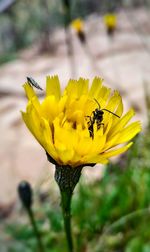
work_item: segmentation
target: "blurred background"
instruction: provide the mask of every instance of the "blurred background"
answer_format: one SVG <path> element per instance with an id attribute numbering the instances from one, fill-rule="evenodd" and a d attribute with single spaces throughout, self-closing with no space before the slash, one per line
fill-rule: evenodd
<path id="1" fill-rule="evenodd" d="M 123 227 L 117 226 L 115 230 L 110 230 L 109 235 L 103 235 L 109 226 L 123 216 L 138 210 L 145 211 L 149 207 L 150 197 L 150 160 L 149 156 L 150 138 L 149 134 L 150 84 L 150 0 L 40 0 L 0 0 L 0 130 L 1 134 L 0 141 L 0 220 L 1 224 L 0 231 L 0 252 L 16 252 L 22 249 L 26 252 L 37 251 L 32 229 L 28 224 L 28 220 L 19 203 L 17 192 L 18 183 L 23 180 L 29 181 L 34 189 L 35 199 L 35 209 L 39 225 L 43 231 L 46 251 L 66 251 L 60 210 L 58 189 L 53 178 L 54 170 L 53 166 L 48 164 L 45 153 L 26 128 L 21 119 L 20 110 L 25 110 L 26 100 L 22 86 L 28 75 L 34 79 L 44 88 L 47 75 L 58 75 L 63 89 L 69 78 L 77 78 L 82 77 L 92 79 L 95 75 L 103 78 L 105 84 L 113 89 L 118 89 L 122 95 L 126 111 L 132 106 L 136 112 L 135 119 L 141 119 L 144 132 L 137 139 L 133 149 L 127 154 L 113 161 L 107 168 L 97 166 L 84 169 L 82 181 L 78 187 L 78 195 L 73 202 L 74 228 L 77 251 L 135 252 L 150 252 L 150 231 L 145 223 L 150 222 L 149 212 L 139 212 L 132 221 L 128 220 Z M 48 224 L 52 232 L 48 234 Z"/>

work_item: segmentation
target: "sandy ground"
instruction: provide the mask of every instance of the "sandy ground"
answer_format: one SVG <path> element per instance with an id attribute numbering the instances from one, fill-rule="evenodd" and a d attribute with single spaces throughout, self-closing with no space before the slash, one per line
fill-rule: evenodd
<path id="1" fill-rule="evenodd" d="M 106 34 L 101 17 L 93 15 L 88 18 L 85 23 L 85 29 L 87 36 L 87 48 L 85 49 L 76 36 L 75 32 L 72 31 L 74 54 L 74 60 L 75 64 L 74 73 L 70 73 L 70 67 L 68 58 L 66 52 L 65 38 L 63 30 L 57 30 L 54 35 L 54 43 L 58 44 L 57 49 L 53 54 L 39 56 L 34 53 L 36 47 L 30 48 L 20 53 L 19 59 L 1 66 L 0 71 L 0 97 L 1 101 L 0 112 L 0 130 L 1 134 L 0 147 L 0 158 L 1 162 L 0 175 L 0 204 L 6 204 L 13 201 L 16 197 L 16 187 L 19 182 L 24 179 L 29 180 L 35 188 L 45 180 L 45 174 L 48 174 L 52 181 L 54 169 L 52 165 L 48 164 L 44 151 L 31 135 L 22 122 L 20 113 L 25 107 L 26 101 L 23 90 L 22 85 L 25 81 L 26 76 L 31 76 L 37 80 L 43 88 L 45 84 L 45 75 L 51 75 L 58 74 L 63 88 L 70 77 L 76 77 L 92 78 L 96 75 L 104 78 L 106 84 L 113 89 L 119 89 L 123 97 L 126 111 L 130 107 L 134 107 L 137 112 L 136 118 L 141 119 L 144 126 L 146 123 L 146 112 L 144 100 L 143 81 L 150 85 L 150 30 L 149 13 L 144 9 L 126 13 L 122 11 L 118 14 L 118 29 L 113 39 L 109 39 Z M 98 167 L 90 168 L 84 170 L 85 179 L 100 176 L 102 168 Z"/>

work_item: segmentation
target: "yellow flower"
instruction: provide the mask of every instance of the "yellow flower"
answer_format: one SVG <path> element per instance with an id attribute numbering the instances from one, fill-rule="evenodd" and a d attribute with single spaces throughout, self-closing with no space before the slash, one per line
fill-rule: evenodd
<path id="1" fill-rule="evenodd" d="M 78 33 L 79 32 L 83 32 L 84 28 L 84 22 L 79 18 L 74 20 L 71 22 L 71 24 L 72 28 Z"/>
<path id="2" fill-rule="evenodd" d="M 116 28 L 117 24 L 117 18 L 115 14 L 113 14 L 109 13 L 105 15 L 103 19 L 104 19 L 104 22 L 107 28 Z"/>
<path id="3" fill-rule="evenodd" d="M 123 106 L 121 97 L 116 90 L 112 95 L 110 89 L 102 85 L 102 80 L 96 77 L 93 81 L 91 87 L 89 87 L 89 81 L 81 78 L 78 80 L 69 80 L 68 84 L 63 92 L 61 92 L 58 76 L 53 77 L 47 77 L 46 84 L 46 96 L 42 102 L 39 101 L 32 87 L 27 83 L 23 84 L 28 100 L 26 112 L 22 112 L 22 116 L 25 123 L 33 135 L 51 157 L 60 165 L 70 165 L 71 167 L 75 167 L 86 164 L 99 163 L 105 164 L 108 162 L 108 158 L 125 152 L 133 143 L 131 142 L 123 146 L 121 145 L 132 139 L 135 135 L 141 131 L 141 126 L 139 121 L 128 123 L 135 113 L 132 108 L 123 116 Z M 96 121 L 92 124 L 94 117 L 93 111 L 99 110 L 99 103 L 103 113 L 102 120 Z M 111 113 L 112 111 L 115 115 Z"/>

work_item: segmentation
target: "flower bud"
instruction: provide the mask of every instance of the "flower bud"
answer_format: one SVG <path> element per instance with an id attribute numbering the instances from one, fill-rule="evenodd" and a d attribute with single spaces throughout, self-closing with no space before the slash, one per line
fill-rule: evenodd
<path id="1" fill-rule="evenodd" d="M 29 183 L 25 181 L 23 181 L 19 184 L 18 189 L 18 193 L 21 201 L 23 205 L 26 209 L 30 209 L 32 204 L 32 191 L 31 187 Z"/>

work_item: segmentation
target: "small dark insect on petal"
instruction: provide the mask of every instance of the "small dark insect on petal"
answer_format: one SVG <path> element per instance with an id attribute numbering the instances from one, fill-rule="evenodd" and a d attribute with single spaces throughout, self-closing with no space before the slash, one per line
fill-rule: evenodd
<path id="1" fill-rule="evenodd" d="M 94 125 L 96 122 L 97 128 L 98 131 L 102 125 L 103 127 L 104 125 L 105 124 L 101 121 L 103 121 L 103 117 L 104 111 L 108 111 L 107 112 L 112 114 L 117 117 L 119 118 L 121 117 L 111 111 L 107 109 L 103 108 L 105 109 L 101 109 L 101 107 L 98 101 L 94 98 L 94 99 L 98 106 L 98 108 L 96 108 L 93 112 L 92 110 L 92 114 L 91 116 L 87 116 L 85 117 L 89 118 L 88 127 L 89 133 L 91 138 L 94 139 Z"/>
<path id="2" fill-rule="evenodd" d="M 31 77 L 27 77 L 27 82 L 32 86 L 40 90 L 43 90 L 35 80 Z"/>

